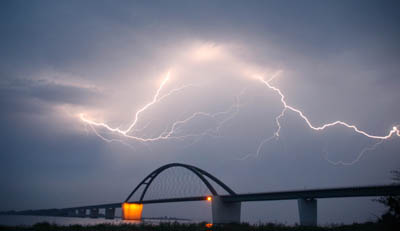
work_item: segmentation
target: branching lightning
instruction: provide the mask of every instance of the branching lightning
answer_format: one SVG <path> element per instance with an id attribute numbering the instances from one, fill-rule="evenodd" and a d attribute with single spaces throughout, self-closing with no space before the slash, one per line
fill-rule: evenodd
<path id="1" fill-rule="evenodd" d="M 238 112 L 239 104 L 239 97 L 245 93 L 244 89 L 237 97 L 235 104 L 224 111 L 214 113 L 202 112 L 195 112 L 186 118 L 174 122 L 158 135 L 154 137 L 143 137 L 133 134 L 140 130 L 136 127 L 142 113 L 154 105 L 171 95 L 194 85 L 186 85 L 172 90 L 162 95 L 161 93 L 164 87 L 170 79 L 170 73 L 168 73 L 159 86 L 151 101 L 136 111 L 133 121 L 125 130 L 117 127 L 113 127 L 103 122 L 98 122 L 89 118 L 84 114 L 79 115 L 80 119 L 86 124 L 90 126 L 96 135 L 108 142 L 118 142 L 127 143 L 118 139 L 108 139 L 101 135 L 95 128 L 102 128 L 107 132 L 118 135 L 122 138 L 127 138 L 142 142 L 152 142 L 161 140 L 174 139 L 180 140 L 191 137 L 202 137 L 206 135 L 214 137 L 219 136 L 220 128 L 228 121 L 233 119 Z M 370 134 L 354 125 L 339 120 L 319 126 L 313 125 L 308 117 L 299 109 L 292 106 L 287 103 L 285 96 L 279 88 L 271 84 L 274 79 L 282 73 L 282 71 L 278 71 L 267 80 L 260 76 L 256 76 L 256 79 L 270 90 L 274 91 L 280 98 L 280 102 L 283 107 L 281 111 L 275 118 L 275 123 L 277 127 L 274 133 L 269 137 L 261 141 L 256 150 L 255 157 L 259 156 L 264 145 L 270 141 L 279 138 L 281 129 L 281 120 L 285 115 L 289 111 L 293 112 L 299 116 L 308 126 L 311 129 L 318 132 L 334 126 L 341 126 L 350 129 L 354 132 L 371 139 L 378 140 L 375 144 L 370 147 L 363 149 L 359 154 L 356 159 L 350 162 L 346 162 L 340 161 L 336 162 L 326 159 L 331 163 L 337 165 L 337 164 L 350 165 L 355 163 L 362 157 L 365 152 L 373 150 L 380 144 L 394 136 L 400 137 L 400 130 L 395 126 L 385 135 L 376 135 Z M 192 134 L 181 134 L 180 130 L 181 126 L 188 123 L 198 117 L 207 117 L 217 121 L 217 126 L 211 129 L 207 129 L 203 132 Z M 229 115 L 219 122 L 216 118 L 222 115 Z M 252 156 L 248 155 L 240 159 L 242 160 Z"/>
<path id="2" fill-rule="evenodd" d="M 159 97 L 160 93 L 164 86 L 166 84 L 170 77 L 170 73 L 168 72 L 166 76 L 160 85 L 155 94 L 152 101 L 148 103 L 136 112 L 134 120 L 126 130 L 122 130 L 119 128 L 113 128 L 107 124 L 102 122 L 96 122 L 92 120 L 86 118 L 84 114 L 82 112 L 80 115 L 81 120 L 88 124 L 92 126 L 102 127 L 112 132 L 115 132 L 127 137 L 140 140 L 142 141 L 146 141 L 148 140 L 142 138 L 128 135 L 129 132 L 134 128 L 137 123 L 139 119 L 139 115 L 148 108 L 162 99 L 173 93 L 171 90 L 168 94 L 167 94 L 163 96 L 159 100 Z"/>
<path id="3" fill-rule="evenodd" d="M 327 159 L 330 163 L 335 164 L 351 165 L 355 163 L 362 157 L 365 152 L 373 150 L 384 141 L 394 136 L 400 137 L 400 130 L 395 126 L 389 131 L 387 135 L 381 136 L 373 135 L 366 132 L 360 129 L 356 126 L 342 121 L 336 121 L 318 126 L 314 126 L 301 110 L 289 105 L 286 101 L 285 96 L 280 89 L 272 85 L 271 86 L 271 81 L 279 75 L 282 71 L 277 71 L 269 80 L 265 80 L 262 76 L 256 76 L 257 79 L 271 90 L 277 93 L 280 97 L 280 101 L 284 107 L 281 112 L 275 119 L 277 128 L 273 135 L 265 139 L 261 142 L 257 148 L 255 157 L 258 157 L 264 144 L 276 138 L 279 138 L 281 128 L 280 119 L 285 116 L 286 111 L 290 110 L 300 116 L 306 123 L 310 128 L 316 131 L 321 131 L 334 126 L 341 125 L 350 129 L 357 133 L 369 138 L 379 140 L 379 141 L 372 146 L 368 148 L 364 148 L 359 154 L 356 159 L 349 163 L 341 161 L 337 162 L 334 162 Z M 240 159 L 246 159 L 251 155 L 247 155 Z"/>
<path id="4" fill-rule="evenodd" d="M 281 90 L 275 87 L 270 84 L 270 81 L 265 81 L 263 78 L 259 77 L 259 80 L 263 83 L 270 89 L 276 92 L 280 95 L 280 100 L 284 107 L 282 113 L 277 117 L 277 121 L 279 118 L 283 116 L 286 110 L 290 110 L 298 114 L 307 124 L 311 129 L 318 131 L 323 130 L 326 128 L 331 127 L 337 125 L 342 125 L 353 130 L 358 133 L 363 135 L 369 138 L 382 140 L 387 139 L 393 136 L 393 134 L 400 136 L 400 131 L 396 128 L 398 127 L 393 127 L 392 129 L 387 135 L 383 136 L 378 136 L 369 134 L 364 131 L 361 130 L 354 125 L 351 125 L 345 122 L 341 121 L 337 121 L 330 123 L 325 124 L 319 127 L 312 125 L 308 118 L 303 114 L 303 112 L 287 104 L 286 100 L 285 102 L 285 97 L 281 91 Z M 277 136 L 279 136 L 279 129 L 276 133 Z M 280 130 L 280 125 L 279 128 Z"/>
<path id="5" fill-rule="evenodd" d="M 220 128 L 228 121 L 232 119 L 237 114 L 239 105 L 238 104 L 238 98 L 234 105 L 228 108 L 228 110 L 214 113 L 202 112 L 196 112 L 184 119 L 176 121 L 170 126 L 165 129 L 162 133 L 155 137 L 149 138 L 142 137 L 130 134 L 141 129 L 136 128 L 141 113 L 145 111 L 155 104 L 171 95 L 188 87 L 191 87 L 195 85 L 186 85 L 172 90 L 165 94 L 160 96 L 160 94 L 166 84 L 170 78 L 170 73 L 168 72 L 153 97 L 152 101 L 148 103 L 137 111 L 134 119 L 127 129 L 123 130 L 119 128 L 112 127 L 106 123 L 102 122 L 97 122 L 86 117 L 83 113 L 79 114 L 80 119 L 85 123 L 91 127 L 95 134 L 105 141 L 108 142 L 120 142 L 129 146 L 132 147 L 132 146 L 120 139 L 107 139 L 96 130 L 95 127 L 104 128 L 107 132 L 119 134 L 122 137 L 136 140 L 142 142 L 152 142 L 161 140 L 174 139 L 180 140 L 191 137 L 198 137 L 207 135 L 214 136 L 218 136 Z M 176 135 L 178 134 L 179 127 L 198 117 L 208 117 L 216 120 L 217 117 L 222 115 L 229 115 L 224 119 L 216 124 L 219 124 L 213 129 L 208 129 L 203 132 L 195 134 Z M 244 90 L 240 93 L 243 94 Z"/>
<path id="6" fill-rule="evenodd" d="M 375 150 L 377 147 L 385 141 L 385 139 L 383 139 L 381 140 L 369 147 L 364 148 L 357 156 L 354 160 L 347 162 L 339 160 L 340 161 L 334 161 L 330 160 L 327 156 L 327 152 L 325 150 L 325 160 L 334 165 L 352 165 L 359 161 L 361 158 L 366 152 Z"/>

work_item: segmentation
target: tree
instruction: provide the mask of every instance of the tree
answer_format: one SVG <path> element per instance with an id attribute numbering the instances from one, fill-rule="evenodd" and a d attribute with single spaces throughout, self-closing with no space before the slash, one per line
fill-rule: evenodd
<path id="1" fill-rule="evenodd" d="M 400 226 L 400 196 L 398 195 L 396 196 L 388 196 L 382 197 L 376 200 L 377 201 L 383 204 L 388 207 L 388 211 L 384 213 L 379 220 L 384 223 L 385 223 L 398 227 Z M 391 171 L 392 177 L 393 182 L 394 180 L 394 184 L 400 184 L 400 170 L 393 170 L 395 171 Z"/>

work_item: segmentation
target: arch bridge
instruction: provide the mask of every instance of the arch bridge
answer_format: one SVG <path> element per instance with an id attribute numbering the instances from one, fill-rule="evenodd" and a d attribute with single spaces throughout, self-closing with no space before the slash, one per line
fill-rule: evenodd
<path id="1" fill-rule="evenodd" d="M 192 201 L 207 201 L 211 202 L 213 223 L 240 223 L 241 211 L 241 203 L 248 201 L 290 200 L 298 200 L 298 205 L 300 225 L 317 226 L 317 199 L 322 198 L 361 197 L 391 196 L 400 195 L 400 185 L 389 185 L 371 186 L 317 189 L 271 192 L 267 192 L 238 194 L 220 180 L 211 174 L 197 167 L 190 165 L 178 163 L 172 163 L 160 167 L 149 174 L 138 184 L 123 202 L 66 208 L 61 209 L 33 210 L 17 212 L 13 214 L 30 215 L 63 216 L 70 216 L 87 217 L 86 211 L 90 211 L 89 217 L 95 218 L 99 217 L 99 209 L 104 209 L 104 217 L 112 220 L 115 216 L 115 208 L 122 208 L 124 219 L 141 220 L 143 205 L 150 204 Z M 206 187 L 211 194 L 206 195 L 187 197 L 178 197 L 159 199 L 146 200 L 145 196 L 149 188 L 157 177 L 165 171 L 172 168 L 184 168 L 194 174 Z M 216 185 L 223 189 L 224 194 L 219 194 L 213 185 Z M 132 196 L 137 194 L 139 195 L 139 199 L 135 201 L 130 201 Z"/>

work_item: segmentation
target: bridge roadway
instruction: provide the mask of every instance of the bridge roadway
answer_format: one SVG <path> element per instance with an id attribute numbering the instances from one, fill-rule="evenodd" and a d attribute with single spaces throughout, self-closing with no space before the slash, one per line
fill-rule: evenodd
<path id="1" fill-rule="evenodd" d="M 382 185 L 380 186 L 346 187 L 338 188 L 316 189 L 255 193 L 220 195 L 213 195 L 193 197 L 171 198 L 167 199 L 131 201 L 128 203 L 149 204 L 181 202 L 196 201 L 205 201 L 210 196 L 212 196 L 211 204 L 213 217 L 213 223 L 223 223 L 240 222 L 241 206 L 241 202 L 282 200 L 298 200 L 299 216 L 301 225 L 313 226 L 317 226 L 317 199 L 330 198 L 361 197 L 394 196 L 400 195 L 400 185 Z M 30 210 L 9 213 L 13 215 L 27 215 L 50 216 L 69 216 L 87 217 L 86 210 L 90 211 L 89 217 L 95 218 L 99 217 L 99 209 L 105 209 L 105 219 L 113 219 L 115 216 L 115 209 L 122 207 L 123 202 L 103 204 L 56 209 Z"/>
<path id="2" fill-rule="evenodd" d="M 258 201 L 285 200 L 298 200 L 298 204 L 300 224 L 313 226 L 317 225 L 317 199 L 329 198 L 358 197 L 372 197 L 381 196 L 400 195 L 400 185 L 391 185 L 352 187 L 301 190 L 255 193 L 238 194 L 221 181 L 211 174 L 195 166 L 179 163 L 171 163 L 158 168 L 145 177 L 133 190 L 124 202 L 65 208 L 61 209 L 31 210 L 16 212 L 11 214 L 24 215 L 67 216 L 74 216 L 83 217 L 87 216 L 87 210 L 90 211 L 90 217 L 95 218 L 100 216 L 99 210 L 104 208 L 104 217 L 112 220 L 115 216 L 115 209 L 122 207 L 124 219 L 141 219 L 143 204 L 150 204 L 180 202 L 195 201 L 201 201 L 206 200 L 211 196 L 211 203 L 213 223 L 236 223 L 241 222 L 241 202 Z M 162 199 L 154 200 L 145 200 L 145 195 L 151 184 L 161 173 L 170 168 L 183 168 L 191 172 L 199 178 L 209 191 L 210 195 L 194 197 L 187 197 Z M 226 193 L 220 196 L 211 182 L 221 187 Z M 137 192 L 139 193 L 142 188 L 138 201 L 131 201 L 131 197 Z"/>
<path id="3" fill-rule="evenodd" d="M 225 202 L 239 202 L 260 201 L 283 200 L 312 199 L 334 198 L 357 197 L 372 197 L 381 196 L 400 195 L 400 185 L 384 185 L 380 186 L 373 186 L 351 187 L 332 188 L 322 189 L 312 189 L 304 190 L 284 191 L 257 193 L 251 193 L 231 195 L 221 195 L 220 198 Z M 197 197 L 189 197 L 175 198 L 151 200 L 133 201 L 132 203 L 150 204 L 178 202 L 199 201 L 207 200 L 207 196 L 199 196 Z M 77 209 L 107 208 L 120 208 L 122 203 L 118 203 L 102 204 L 96 205 L 65 208 L 66 210 Z"/>

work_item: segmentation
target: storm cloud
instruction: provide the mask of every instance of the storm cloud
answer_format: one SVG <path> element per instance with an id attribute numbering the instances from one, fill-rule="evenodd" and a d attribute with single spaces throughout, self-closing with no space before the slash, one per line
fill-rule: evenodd
<path id="1" fill-rule="evenodd" d="M 281 89 L 290 105 L 301 109 L 316 126 L 339 119 L 356 125 L 371 134 L 386 135 L 393 126 L 399 125 L 400 48 L 399 3 L 395 1 L 301 1 L 82 1 L 2 1 L 0 9 L 0 127 L 0 181 L 0 210 L 49 208 L 122 201 L 130 191 L 144 176 L 163 164 L 174 162 L 193 164 L 214 174 L 237 192 L 251 192 L 390 183 L 390 171 L 399 167 L 400 138 L 395 137 L 384 142 L 375 149 L 367 152 L 354 165 L 331 164 L 339 161 L 352 162 L 365 147 L 371 147 L 376 141 L 361 136 L 343 127 L 337 127 L 321 132 L 315 132 L 295 113 L 287 112 L 281 123 L 280 137 L 262 146 L 259 156 L 254 155 L 260 142 L 274 134 L 277 128 L 275 117 L 283 110 L 279 96 L 251 76 L 255 74 L 268 78 L 279 70 L 283 71 L 272 83 Z M 192 85 L 168 97 L 141 115 L 137 133 L 145 137 L 157 136 L 175 121 L 186 118 L 196 111 L 215 113 L 229 110 L 233 105 L 238 107 L 216 120 L 200 117 L 181 127 L 180 134 L 201 133 L 216 126 L 230 115 L 234 115 L 218 131 L 194 138 L 143 143 L 127 139 L 128 145 L 118 142 L 105 142 L 78 118 L 81 113 L 116 127 L 126 128 L 133 120 L 134 113 L 152 99 L 162 79 L 169 70 L 172 76 L 163 93 L 182 86 Z M 382 213 L 383 207 L 367 198 L 321 200 L 319 215 L 321 223 L 364 221 Z M 247 203 L 243 211 L 244 221 L 275 221 L 293 223 L 298 220 L 296 201 Z M 150 206 L 145 212 L 152 216 L 163 216 L 164 211 L 174 211 L 171 216 L 189 217 L 197 220 L 208 219 L 211 213 L 206 205 L 185 205 L 190 213 L 176 205 Z M 103 133 L 109 138 L 121 138 L 115 134 Z"/>

